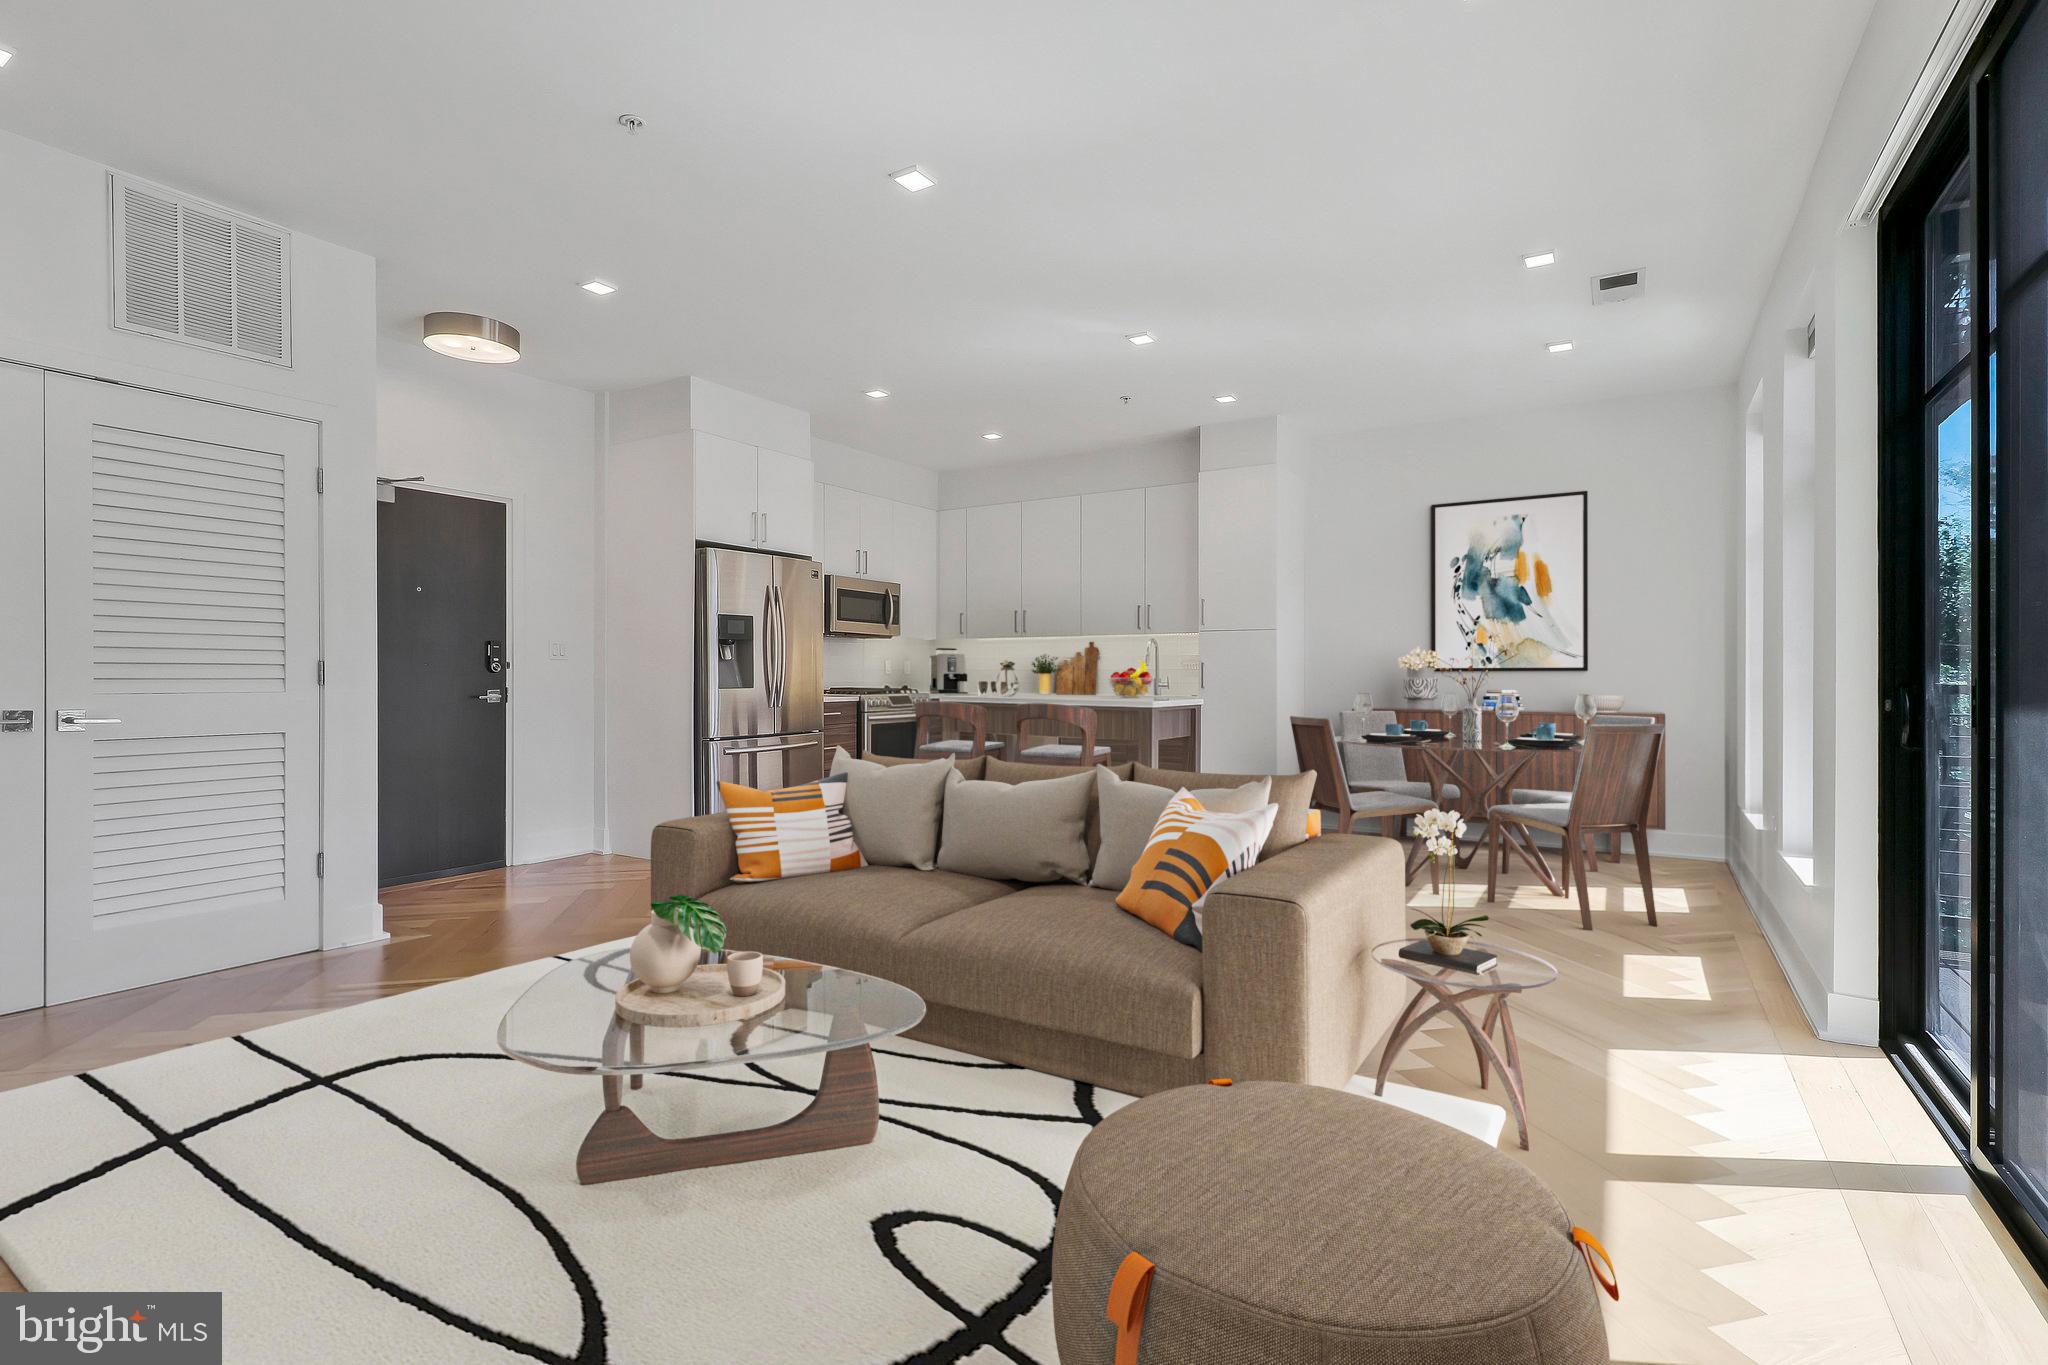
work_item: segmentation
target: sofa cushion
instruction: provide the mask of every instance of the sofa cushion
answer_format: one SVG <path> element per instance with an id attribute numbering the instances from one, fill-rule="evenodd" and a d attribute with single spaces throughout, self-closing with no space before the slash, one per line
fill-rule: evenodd
<path id="1" fill-rule="evenodd" d="M 1040 781 L 1084 773 L 1097 774 L 1108 773 L 1117 778 L 1128 780 L 1133 764 L 1060 765 L 1045 763 L 1013 762 L 990 756 L 982 775 L 987 780 L 1014 784 L 1023 782 Z M 1091 868 L 1097 856 L 1101 838 L 1099 803 L 1091 798 L 1084 835 Z"/>
<path id="2" fill-rule="evenodd" d="M 953 783 L 947 787 L 938 864 L 941 869 L 981 877 L 1029 882 L 1085 881 L 1090 865 L 1085 837 L 1096 779 L 1088 772 L 1048 780 L 1017 784 L 990 781 Z"/>
<path id="3" fill-rule="evenodd" d="M 915 758 L 871 754 L 859 760 L 886 766 L 896 766 L 929 763 L 952 763 L 963 780 L 983 780 L 986 757 L 961 758 L 950 756 Z"/>
<path id="4" fill-rule="evenodd" d="M 917 988 L 899 975 L 905 966 L 898 943 L 909 932 L 959 910 L 1011 894 L 1011 888 L 1001 883 L 939 871 L 869 867 L 830 876 L 724 886 L 702 897 L 727 920 L 729 948 L 758 950 L 862 971 Z"/>
<path id="5" fill-rule="evenodd" d="M 1278 808 L 1270 802 L 1248 812 L 1210 811 L 1185 788 L 1174 795 L 1160 817 L 1125 886 L 1116 898 L 1116 905 L 1177 940 L 1199 949 L 1202 943 L 1201 908 L 1212 890 L 1234 874 L 1250 869 L 1271 832 Z"/>
<path id="6" fill-rule="evenodd" d="M 1193 1058 L 1202 1052 L 1202 954 L 1117 908 L 1112 891 L 1071 885 L 1034 887 L 945 916 L 911 932 L 899 945 L 916 990 L 946 1005 L 1069 1034 L 1100 1039 L 1181 1058 Z"/>
<path id="7" fill-rule="evenodd" d="M 1096 796 L 1096 822 L 1099 834 L 1089 885 L 1121 891 L 1175 792 L 1151 784 L 1122 780 L 1109 768 L 1098 769 Z M 1262 778 L 1237 788 L 1196 790 L 1192 793 L 1206 809 L 1222 811 L 1254 810 L 1269 802 L 1270 779 Z"/>
<path id="8" fill-rule="evenodd" d="M 1316 778 L 1314 773 L 1271 775 L 1270 799 L 1278 806 L 1278 814 L 1272 831 L 1260 856 L 1269 857 L 1306 842 L 1309 837 L 1309 812 L 1312 806 Z M 1172 789 L 1235 787 L 1257 780 L 1264 775 L 1211 773 L 1155 769 L 1141 763 L 1134 767 L 1134 780 Z"/>
<path id="9" fill-rule="evenodd" d="M 729 782 L 719 782 L 720 797 L 734 833 L 738 859 L 735 882 L 755 882 L 858 869 L 865 864 L 845 808 L 849 780 L 842 774 L 787 788 L 760 790 Z"/>
<path id="10" fill-rule="evenodd" d="M 830 774 L 847 778 L 846 809 L 862 854 L 869 864 L 931 870 L 936 864 L 944 790 L 948 782 L 959 780 L 951 760 L 887 766 L 853 758 L 843 748 L 835 750 Z"/>

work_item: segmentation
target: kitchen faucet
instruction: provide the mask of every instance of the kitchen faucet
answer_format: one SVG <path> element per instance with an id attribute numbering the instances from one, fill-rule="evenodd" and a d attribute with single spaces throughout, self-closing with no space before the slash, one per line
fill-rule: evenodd
<path id="1" fill-rule="evenodd" d="M 1156 697 L 1161 694 L 1166 680 L 1163 674 L 1163 651 L 1156 637 L 1148 638 L 1144 662 L 1151 675 L 1151 694 Z"/>

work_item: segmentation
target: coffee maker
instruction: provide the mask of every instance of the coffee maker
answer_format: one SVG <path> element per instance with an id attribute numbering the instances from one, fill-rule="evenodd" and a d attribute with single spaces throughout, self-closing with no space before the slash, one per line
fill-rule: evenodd
<path id="1" fill-rule="evenodd" d="M 958 651 L 941 651 L 932 653 L 932 690 L 936 693 L 958 693 L 963 691 L 968 676 L 964 664 L 964 656 Z"/>

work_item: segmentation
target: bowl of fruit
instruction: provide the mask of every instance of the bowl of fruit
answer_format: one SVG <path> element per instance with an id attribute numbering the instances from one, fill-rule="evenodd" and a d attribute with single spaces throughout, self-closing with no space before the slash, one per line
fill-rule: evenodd
<path id="1" fill-rule="evenodd" d="M 1111 674 L 1110 679 L 1114 693 L 1120 697 L 1131 698 L 1142 697 L 1151 690 L 1152 676 L 1147 666 L 1142 664 L 1136 667 Z"/>

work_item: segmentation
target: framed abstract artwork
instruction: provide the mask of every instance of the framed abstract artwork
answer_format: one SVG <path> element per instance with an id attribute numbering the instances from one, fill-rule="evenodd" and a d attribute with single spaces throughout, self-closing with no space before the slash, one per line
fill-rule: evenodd
<path id="1" fill-rule="evenodd" d="M 1432 647 L 1454 666 L 1474 665 L 1501 670 L 1549 669 L 1580 670 L 1587 668 L 1587 494 L 1579 492 L 1438 504 L 1432 507 L 1432 559 L 1430 576 Z"/>

